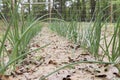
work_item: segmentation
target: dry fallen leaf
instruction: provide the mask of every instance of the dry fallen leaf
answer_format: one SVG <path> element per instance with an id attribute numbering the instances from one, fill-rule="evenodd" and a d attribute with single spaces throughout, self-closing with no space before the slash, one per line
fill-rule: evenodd
<path id="1" fill-rule="evenodd" d="M 118 73 L 112 73 L 114 74 L 118 77 L 120 78 L 120 74 Z"/>
<path id="2" fill-rule="evenodd" d="M 69 58 L 68 56 L 69 62 L 75 62 L 74 59 L 73 60 L 70 56 Z"/>
<path id="3" fill-rule="evenodd" d="M 108 76 L 105 74 L 100 74 L 102 73 L 95 75 L 95 77 L 104 78 Z"/>
<path id="4" fill-rule="evenodd" d="M 9 77 L 11 76 L 5 75 L 0 75 L 0 80 L 11 80 Z"/>
<path id="5" fill-rule="evenodd" d="M 57 65 L 57 62 L 56 62 L 52 60 L 51 59 L 48 63 L 50 64 Z"/>
<path id="6" fill-rule="evenodd" d="M 72 80 L 68 77 L 64 78 L 61 80 Z"/>

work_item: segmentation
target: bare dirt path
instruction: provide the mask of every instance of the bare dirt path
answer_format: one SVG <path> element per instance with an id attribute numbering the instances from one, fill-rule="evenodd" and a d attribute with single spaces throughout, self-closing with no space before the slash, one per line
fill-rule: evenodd
<path id="1" fill-rule="evenodd" d="M 43 76 L 44 76 L 58 68 L 71 62 L 86 60 L 94 60 L 94 58 L 86 51 L 80 48 L 79 47 L 79 46 L 72 43 L 66 39 L 57 35 L 57 34 L 50 31 L 48 27 L 43 27 L 42 31 L 31 41 L 30 48 L 33 49 L 40 47 L 49 43 L 50 43 L 50 45 L 46 47 L 39 51 L 29 54 L 22 64 L 22 65 L 19 66 L 13 74 L 12 79 L 13 80 L 38 80 Z M 48 77 L 46 80 L 115 80 L 112 78 L 116 78 L 116 75 L 112 74 L 116 72 L 117 72 L 116 68 L 115 68 L 110 65 L 106 67 L 106 65 L 101 65 L 89 63 L 81 63 L 83 64 L 74 65 L 76 66 L 71 66 L 68 68 L 63 69 Z"/>

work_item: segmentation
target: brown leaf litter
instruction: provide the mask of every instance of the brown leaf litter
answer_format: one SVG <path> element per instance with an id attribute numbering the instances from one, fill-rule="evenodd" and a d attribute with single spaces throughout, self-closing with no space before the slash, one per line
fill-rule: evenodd
<path id="1" fill-rule="evenodd" d="M 51 31 L 50 31 L 48 27 L 43 27 L 42 31 L 31 41 L 30 45 L 30 49 L 32 49 L 40 47 L 46 44 L 50 43 L 50 45 L 40 50 L 41 51 L 34 52 L 30 54 L 23 60 L 22 64 L 17 67 L 14 73 L 14 76 L 12 75 L 8 77 L 12 79 L 4 79 L 4 78 L 1 80 L 39 80 L 41 77 L 46 75 L 62 66 L 63 66 L 71 62 L 81 61 L 85 60 L 87 61 L 92 60 L 90 61 L 95 60 L 88 52 L 80 48 L 80 45 L 77 45 L 77 46 L 63 37 L 59 36 Z M 107 67 L 102 64 L 101 65 L 97 64 L 89 63 L 83 63 L 72 66 L 68 66 L 70 67 L 61 70 L 48 77 L 46 80 L 113 80 L 117 79 L 120 80 L 120 78 L 117 77 L 118 71 L 116 68 L 111 65 L 108 65 Z"/>

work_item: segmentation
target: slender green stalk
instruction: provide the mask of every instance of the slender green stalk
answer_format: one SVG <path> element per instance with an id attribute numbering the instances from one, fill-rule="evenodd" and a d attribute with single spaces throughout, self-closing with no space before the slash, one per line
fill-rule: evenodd
<path id="1" fill-rule="evenodd" d="M 31 51 L 29 51 L 17 57 L 11 61 L 8 62 L 6 66 L 1 68 L 0 71 L 1 72 L 3 72 L 4 73 L 8 67 L 9 66 L 18 60 L 30 53 L 33 52 L 37 51 L 49 45 L 51 43 L 47 44 L 41 47 Z"/>
<path id="2" fill-rule="evenodd" d="M 24 55 L 26 55 L 34 51 L 36 51 L 44 47 L 46 46 L 44 46 L 32 51 L 29 51 L 28 44 L 29 46 L 29 43 L 34 36 L 40 31 L 42 27 L 41 22 L 45 20 L 40 20 L 49 14 L 46 14 L 42 16 L 37 19 L 36 20 L 33 16 L 32 18 L 32 14 L 30 14 L 26 17 L 28 18 L 24 18 L 24 14 L 20 15 L 18 12 L 18 9 L 19 1 L 16 5 L 15 3 L 14 10 L 11 9 L 11 7 L 9 7 L 10 9 L 10 22 L 6 22 L 8 21 L 6 19 L 3 14 L 3 19 L 5 24 L 5 28 L 6 26 L 7 28 L 5 35 L 3 36 L 3 40 L 0 40 L 1 41 L 0 44 L 1 42 L 0 49 L 0 62 L 1 60 L 0 67 L 0 74 L 5 74 L 5 71 L 6 73 L 7 69 L 9 69 L 13 70 L 18 62 L 26 56 Z M 8 52 L 4 45 L 7 39 L 10 44 L 9 44 L 11 48 L 11 53 L 8 54 Z M 6 61 L 4 59 L 7 57 L 8 58 L 8 62 L 4 62 Z M 8 4 L 10 4 L 9 1 Z"/>

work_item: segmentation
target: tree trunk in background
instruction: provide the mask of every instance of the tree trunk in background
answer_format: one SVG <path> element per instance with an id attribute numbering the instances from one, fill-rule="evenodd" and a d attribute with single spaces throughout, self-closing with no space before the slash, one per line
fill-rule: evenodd
<path id="1" fill-rule="evenodd" d="M 49 10 L 48 8 L 49 12 L 49 18 L 50 18 L 49 22 L 51 23 L 51 19 L 52 13 L 51 15 L 52 11 L 52 1 L 50 0 L 48 0 L 49 4 Z"/>
<path id="2" fill-rule="evenodd" d="M 17 0 L 11 0 L 10 4 L 11 2 L 11 10 L 14 12 L 12 13 L 17 13 L 18 11 L 17 4 Z M 18 17 L 17 15 L 16 17 Z"/>
<path id="3" fill-rule="evenodd" d="M 78 21 L 82 20 L 80 19 L 81 13 L 80 15 L 81 9 L 81 5 L 80 0 L 77 0 L 77 8 L 78 20 Z"/>
<path id="4" fill-rule="evenodd" d="M 91 18 L 94 22 L 95 18 L 95 11 L 96 1 L 94 0 L 90 0 L 91 14 L 90 12 L 91 16 Z"/>
<path id="5" fill-rule="evenodd" d="M 108 1 L 104 0 L 103 0 L 101 5 L 102 5 L 101 11 L 102 9 L 103 13 L 104 17 L 103 15 L 103 22 L 110 14 L 110 7 L 106 7 L 109 5 L 110 5 Z M 103 11 L 103 9 L 104 9 L 104 10 Z"/>
<path id="6" fill-rule="evenodd" d="M 7 3 L 7 0 L 2 0 L 3 7 L 2 12 L 7 20 L 9 20 L 9 15 L 10 17 L 8 5 Z"/>
<path id="7" fill-rule="evenodd" d="M 112 15 L 113 11 L 113 7 L 112 0 L 111 0 L 110 5 L 110 16 L 111 14 L 110 20 L 111 24 L 113 21 L 113 13 Z"/>
<path id="8" fill-rule="evenodd" d="M 99 13 L 97 12 L 100 11 L 100 0 L 98 0 L 96 6 L 97 4 L 96 8 L 97 6 L 96 13 L 95 15 Z"/>
<path id="9" fill-rule="evenodd" d="M 10 4 L 11 2 L 11 6 L 12 12 L 14 10 L 15 6 L 15 4 L 18 2 L 15 0 L 11 0 Z"/>
<path id="10" fill-rule="evenodd" d="M 59 11 L 62 15 L 62 0 L 59 0 L 59 4 L 60 2 L 59 7 Z"/>
<path id="11" fill-rule="evenodd" d="M 28 11 L 30 15 L 30 8 L 31 10 L 30 5 L 30 0 L 28 0 L 29 6 L 28 7 Z"/>
<path id="12" fill-rule="evenodd" d="M 117 12 L 114 12 L 113 17 L 113 21 L 114 23 L 117 19 L 117 15 L 120 15 L 118 14 L 120 13 L 117 14 Z M 117 5 L 115 4 L 113 4 L 113 10 L 116 10 L 117 9 Z"/>
<path id="13" fill-rule="evenodd" d="M 63 0 L 62 5 L 63 9 L 62 7 L 62 13 L 65 20 L 67 19 L 67 16 L 65 3 L 67 1 Z"/>
<path id="14" fill-rule="evenodd" d="M 60 2 L 56 5 L 56 9 L 61 17 L 60 18 L 64 16 L 61 14 L 63 14 L 62 9 L 62 4 L 63 6 L 62 1 L 64 0 L 53 0 L 56 2 Z"/>
<path id="15" fill-rule="evenodd" d="M 82 17 L 81 21 L 85 21 L 86 19 L 86 5 L 85 0 L 82 0 L 82 8 L 81 19 Z"/>

